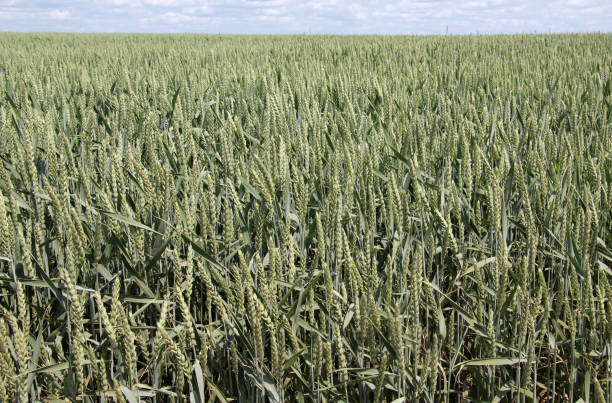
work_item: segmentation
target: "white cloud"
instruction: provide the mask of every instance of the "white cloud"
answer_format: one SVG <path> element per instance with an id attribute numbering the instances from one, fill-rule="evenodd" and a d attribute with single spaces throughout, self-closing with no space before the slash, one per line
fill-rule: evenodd
<path id="1" fill-rule="evenodd" d="M 260 9 L 259 12 L 264 15 L 271 16 L 278 16 L 286 14 L 287 9 L 283 8 L 263 8 L 265 9 Z"/>
<path id="2" fill-rule="evenodd" d="M 291 3 L 291 1 L 283 0 L 258 0 L 260 1 L 254 0 L 247 0 L 243 2 L 250 7 L 274 7 L 283 6 L 287 5 Z"/>
<path id="3" fill-rule="evenodd" d="M 303 4 L 302 7 L 307 8 L 311 8 L 315 10 L 319 10 L 323 9 L 323 5 L 322 2 L 321 2 L 310 1 Z"/>
<path id="4" fill-rule="evenodd" d="M 433 17 L 438 18 L 448 18 L 452 16 L 453 14 L 453 10 L 450 8 L 444 8 L 432 14 Z"/>
<path id="5" fill-rule="evenodd" d="M 568 0 L 564 2 L 567 6 L 578 7 L 583 7 L 589 5 L 591 5 L 592 1 L 588 0 Z"/>
<path id="6" fill-rule="evenodd" d="M 173 7 L 183 7 L 193 5 L 194 3 L 193 1 L 185 0 L 141 0 L 144 6 L 150 6 Z"/>
<path id="7" fill-rule="evenodd" d="M 106 4 L 121 6 L 128 5 L 133 5 L 134 3 L 138 4 L 138 2 L 137 1 L 127 0 L 97 0 L 94 2 L 105 5 Z"/>
<path id="8" fill-rule="evenodd" d="M 70 11 L 66 10 L 59 10 L 55 9 L 50 11 L 47 14 L 49 18 L 56 19 L 64 19 L 70 16 Z"/>
<path id="9" fill-rule="evenodd" d="M 459 3 L 459 6 L 463 8 L 484 8 L 489 7 L 489 5 L 487 1 L 468 1 L 463 3 L 464 4 Z"/>

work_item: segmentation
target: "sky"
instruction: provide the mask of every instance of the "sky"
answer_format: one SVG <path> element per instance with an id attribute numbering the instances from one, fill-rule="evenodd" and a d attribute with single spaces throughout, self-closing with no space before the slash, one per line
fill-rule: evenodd
<path id="1" fill-rule="evenodd" d="M 228 1 L 162 0 L 93 0 L 89 1 L 35 0 L 0 0 L 0 31 L 104 32 L 215 33 L 249 34 L 254 33 L 287 34 L 301 33 L 322 34 L 449 34 L 544 32 L 612 32 L 612 0 L 415 0 L 365 1 L 331 0 L 309 1 L 285 0 L 232 0 Z"/>

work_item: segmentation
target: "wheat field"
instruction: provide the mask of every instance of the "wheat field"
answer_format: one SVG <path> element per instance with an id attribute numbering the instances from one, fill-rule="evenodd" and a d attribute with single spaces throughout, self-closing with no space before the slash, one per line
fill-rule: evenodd
<path id="1" fill-rule="evenodd" d="M 481 36 L 278 36 L 1 34 L 0 44 L 0 402 L 70 401 L 95 402 L 274 402 L 557 401 L 612 402 L 612 34 Z"/>

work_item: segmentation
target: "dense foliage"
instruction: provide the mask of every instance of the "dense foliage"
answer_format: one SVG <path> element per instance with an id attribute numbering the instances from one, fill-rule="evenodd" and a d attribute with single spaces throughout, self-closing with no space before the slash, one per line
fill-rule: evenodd
<path id="1" fill-rule="evenodd" d="M 5 34 L 0 35 L 0 271 L 0 401 L 72 400 L 95 401 L 392 401 L 480 399 L 610 401 L 612 393 L 612 94 L 612 34 L 436 37 L 297 37 Z"/>

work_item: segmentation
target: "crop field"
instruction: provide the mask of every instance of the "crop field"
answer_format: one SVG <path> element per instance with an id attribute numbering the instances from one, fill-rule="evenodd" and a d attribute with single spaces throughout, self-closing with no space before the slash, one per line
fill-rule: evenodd
<path id="1" fill-rule="evenodd" d="M 418 37 L 360 36 L 71 35 L 2 33 L 0 43 L 0 402 L 272 402 L 557 401 L 612 402 L 612 34 Z"/>

